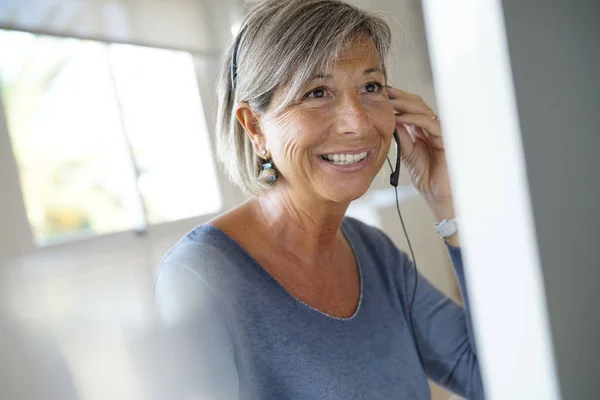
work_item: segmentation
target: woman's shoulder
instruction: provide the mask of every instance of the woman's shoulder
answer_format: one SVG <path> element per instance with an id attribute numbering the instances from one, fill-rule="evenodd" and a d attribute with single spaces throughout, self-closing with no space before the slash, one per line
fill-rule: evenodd
<path id="1" fill-rule="evenodd" d="M 342 226 L 344 232 L 347 236 L 351 236 L 358 239 L 362 242 L 366 242 L 375 246 L 388 246 L 392 243 L 389 237 L 379 228 L 368 224 L 352 217 L 345 216 Z"/>
<path id="2" fill-rule="evenodd" d="M 237 244 L 219 228 L 211 224 L 203 224 L 196 227 L 183 236 L 172 248 L 168 250 L 161 260 L 159 272 L 165 269 L 177 268 L 181 268 L 189 270 L 197 275 L 203 275 L 211 271 L 206 270 L 228 263 L 235 262 L 236 258 L 240 258 L 244 256 L 239 250 Z"/>
<path id="3" fill-rule="evenodd" d="M 167 327 L 192 324 L 200 320 L 209 318 L 214 322 L 221 318 L 222 309 L 220 303 L 223 292 L 220 288 L 232 271 L 231 265 L 235 262 L 226 236 L 215 227 L 207 224 L 197 226 L 181 238 L 163 257 L 154 279 L 153 292 L 153 302 L 159 321 Z"/>
<path id="4" fill-rule="evenodd" d="M 381 259 L 398 259 L 403 262 L 408 259 L 407 255 L 403 251 L 399 250 L 395 244 L 385 232 L 379 228 L 367 224 L 361 221 L 351 217 L 346 217 L 343 222 L 343 230 L 351 243 L 355 251 L 369 255 Z"/>
<path id="5" fill-rule="evenodd" d="M 248 253 L 245 239 L 252 224 L 248 216 L 248 205 L 246 201 L 239 206 L 195 228 L 182 237 L 163 257 L 157 275 L 157 280 L 171 272 L 184 273 L 192 280 L 194 275 L 212 288 L 216 284 L 223 281 L 230 281 L 236 273 L 253 263 L 253 259 Z"/>
<path id="6" fill-rule="evenodd" d="M 247 263 L 247 256 L 237 243 L 217 226 L 208 223 L 197 226 L 182 237 L 162 258 L 154 282 L 154 291 L 156 295 L 160 288 L 169 291 L 179 291 L 189 287 L 189 292 L 199 292 L 208 289 L 212 292 L 219 289 L 223 283 L 231 280 L 238 269 L 243 268 Z"/>
<path id="7" fill-rule="evenodd" d="M 244 264 L 244 256 L 233 241 L 218 228 L 209 224 L 204 224 L 196 227 L 185 235 L 163 256 L 154 280 L 154 298 L 161 308 L 169 310 L 168 315 L 177 315 L 194 308 L 201 304 L 207 304 L 214 301 L 216 293 L 222 287 L 223 283 L 231 280 L 232 272 Z M 184 311 L 175 313 L 175 309 Z"/>
<path id="8" fill-rule="evenodd" d="M 216 258 L 230 257 L 235 254 L 239 255 L 237 242 L 235 236 L 230 233 L 245 222 L 240 222 L 245 207 L 243 203 L 242 205 L 216 217 L 204 224 L 197 226 L 182 237 L 164 256 L 160 265 L 174 264 L 172 263 L 182 264 L 187 266 L 197 264 L 198 261 Z"/>

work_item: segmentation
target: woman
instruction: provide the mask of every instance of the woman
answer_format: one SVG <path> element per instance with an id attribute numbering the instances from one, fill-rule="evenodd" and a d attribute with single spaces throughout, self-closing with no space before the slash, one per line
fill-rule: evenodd
<path id="1" fill-rule="evenodd" d="M 344 216 L 350 202 L 364 194 L 385 161 L 395 128 L 401 141 L 402 157 L 415 185 L 440 221 L 454 217 L 439 120 L 418 96 L 386 86 L 385 56 L 390 44 L 390 29 L 383 20 L 337 0 L 268 0 L 255 4 L 224 64 L 218 88 L 220 122 L 216 132 L 219 155 L 232 181 L 252 195 L 247 202 L 188 233 L 163 259 L 154 290 L 162 312 L 171 324 L 184 324 L 189 341 L 188 372 L 194 379 L 195 390 L 208 398 L 281 399 L 429 399 L 428 377 L 462 396 L 475 399 L 483 398 L 481 381 L 468 314 L 420 276 L 414 293 L 415 270 L 406 254 L 398 250 L 383 232 Z M 462 288 L 464 284 L 458 235 L 447 237 L 448 248 Z"/>

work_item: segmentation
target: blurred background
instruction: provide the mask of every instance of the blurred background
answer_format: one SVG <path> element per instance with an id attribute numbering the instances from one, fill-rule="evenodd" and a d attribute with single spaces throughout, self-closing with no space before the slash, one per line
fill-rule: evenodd
<path id="1" fill-rule="evenodd" d="M 3 321 L 18 346 L 5 343 L 1 371 L 5 377 L 14 367 L 14 359 L 28 358 L 23 368 L 39 365 L 39 383 L 28 374 L 13 373 L 12 386 L 17 387 L 11 398 L 149 399 L 139 351 L 154 323 L 151 305 L 153 279 L 162 255 L 187 231 L 245 200 L 241 192 L 230 184 L 216 162 L 212 135 L 215 110 L 214 87 L 223 51 L 233 42 L 243 16 L 243 0 L 0 0 L 0 245 Z M 418 0 L 372 0 L 353 3 L 382 14 L 395 32 L 395 45 L 390 60 L 390 80 L 393 85 L 421 95 L 436 109 L 421 6 Z M 432 228 L 434 218 L 403 175 L 400 188 L 401 206 L 419 264 L 426 276 L 449 295 L 460 302 L 457 286 L 444 247 Z M 387 165 L 367 195 L 352 205 L 349 214 L 384 229 L 401 248 L 408 249 L 395 211 L 394 194 L 388 183 Z M 59 377 L 49 377 L 38 361 L 43 359 Z M 451 395 L 434 387 L 434 399 L 446 399 Z M 50 388 L 44 397 L 34 395 L 36 386 Z M 46 344 L 27 337 L 34 334 L 45 338 Z M 42 348 L 32 350 L 31 342 Z"/>

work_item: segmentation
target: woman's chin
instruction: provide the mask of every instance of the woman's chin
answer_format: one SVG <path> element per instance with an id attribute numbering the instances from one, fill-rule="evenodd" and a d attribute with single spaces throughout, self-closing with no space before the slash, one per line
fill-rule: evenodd
<path id="1" fill-rule="evenodd" d="M 333 165 L 327 162 L 322 162 L 319 164 L 322 168 L 323 174 L 317 178 L 316 183 L 320 188 L 319 192 L 326 198 L 337 203 L 348 203 L 361 197 L 368 191 L 379 169 L 375 164 L 377 152 L 369 152 L 368 156 L 360 162 L 354 165 L 346 166 L 341 166 Z"/>
<path id="2" fill-rule="evenodd" d="M 363 196 L 368 190 L 370 185 L 359 185 L 355 184 L 349 185 L 338 185 L 330 185 L 326 191 L 326 197 L 333 201 L 337 203 L 349 203 Z"/>

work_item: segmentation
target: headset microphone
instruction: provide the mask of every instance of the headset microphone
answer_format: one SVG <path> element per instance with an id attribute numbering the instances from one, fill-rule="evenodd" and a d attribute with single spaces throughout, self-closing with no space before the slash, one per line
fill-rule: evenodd
<path id="1" fill-rule="evenodd" d="M 393 137 L 396 143 L 397 154 L 395 170 L 393 170 L 390 176 L 390 183 L 393 187 L 397 188 L 398 184 L 400 171 L 401 155 L 401 151 L 399 138 L 398 134 L 397 129 L 395 129 L 393 135 Z"/>
<path id="2" fill-rule="evenodd" d="M 406 237 L 409 248 L 412 258 L 414 269 L 414 280 L 412 296 L 409 304 L 408 315 L 409 320 L 412 324 L 412 309 L 416 294 L 418 282 L 418 273 L 416 261 L 410 240 L 408 236 L 404 222 L 400 211 L 398 193 L 397 187 L 399 182 L 399 178 L 401 162 L 401 145 L 397 129 L 394 129 L 393 137 L 396 143 L 397 152 L 396 161 L 396 168 L 392 170 L 392 165 L 388 156 L 387 161 L 392 172 L 390 176 L 390 184 L 394 187 L 396 204 L 398 215 L 401 222 L 404 233 Z"/>

